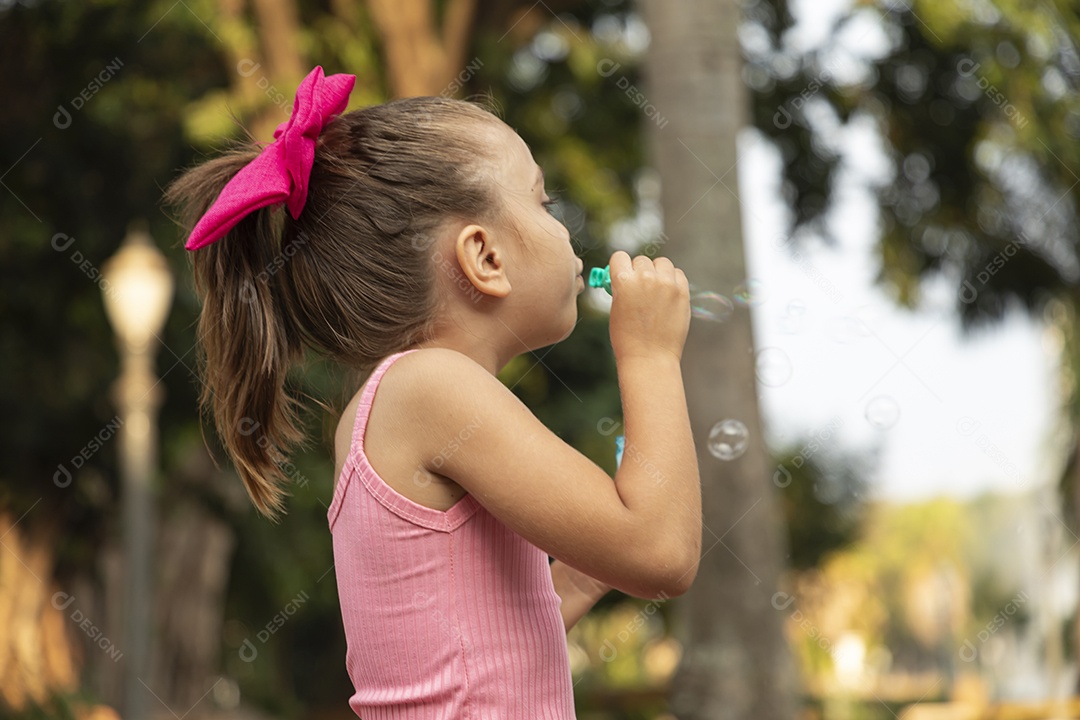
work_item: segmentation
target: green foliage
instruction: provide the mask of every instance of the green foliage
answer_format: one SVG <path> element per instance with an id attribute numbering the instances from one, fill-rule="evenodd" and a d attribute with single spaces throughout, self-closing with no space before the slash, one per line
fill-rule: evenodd
<path id="1" fill-rule="evenodd" d="M 848 62 L 846 70 L 860 69 L 862 80 L 846 82 L 832 73 L 825 52 L 798 53 L 784 44 L 784 33 L 793 25 L 783 0 L 748 5 L 749 37 L 766 37 L 747 49 L 747 79 L 754 91 L 753 124 L 777 145 L 784 160 L 784 189 L 794 211 L 794 228 L 814 230 L 829 238 L 823 214 L 829 208 L 837 166 L 831 126 L 865 118 L 877 128 L 891 167 L 886 176 L 873 181 L 881 215 L 877 250 L 879 280 L 903 306 L 917 306 L 924 281 L 939 276 L 955 288 L 955 308 L 966 329 L 1000 320 L 1010 308 L 1020 308 L 1051 323 L 1062 340 L 1062 416 L 1075 436 L 1080 405 L 1076 320 L 1080 288 L 1080 91 L 1080 4 L 1066 0 L 1032 3 L 1010 0 L 970 3 L 959 0 L 918 0 L 908 3 L 862 1 L 837 23 L 824 47 L 830 48 L 863 20 L 881 24 L 889 45 L 880 56 Z M 1080 446 L 1073 441 L 1059 482 L 1066 524 L 1076 528 Z"/>
<path id="2" fill-rule="evenodd" d="M 832 29 L 833 41 L 863 22 L 880 22 L 890 43 L 881 57 L 847 63 L 846 71 L 861 65 L 865 81 L 843 83 L 821 51 L 801 55 L 784 46 L 781 39 L 792 22 L 781 5 L 758 3 L 750 10 L 750 21 L 772 40 L 769 47 L 750 51 L 755 126 L 777 144 L 783 154 L 785 188 L 796 211 L 794 223 L 820 231 L 837 166 L 826 123 L 812 121 L 809 107 L 843 124 L 856 117 L 869 119 L 878 127 L 893 169 L 875 185 L 883 217 L 879 246 L 880 278 L 902 304 L 917 305 L 923 279 L 941 272 L 957 285 L 957 309 L 966 325 L 999 319 L 1011 302 L 1039 312 L 1050 297 L 1073 294 L 1080 275 L 1076 271 L 1076 179 L 1080 169 L 1080 96 L 1075 92 L 1080 76 L 1076 50 L 1080 29 L 1075 5 L 1031 5 L 1005 0 L 979 5 L 951 1 L 896 6 L 866 2 L 859 4 Z M 791 127 L 778 127 L 774 120 L 781 108 L 790 111 Z"/>
<path id="3" fill-rule="evenodd" d="M 811 440 L 801 447 L 784 451 L 776 456 L 777 466 L 773 479 L 780 490 L 789 550 L 788 566 L 796 570 L 806 570 L 818 567 L 827 554 L 846 547 L 858 538 L 866 511 L 867 470 L 864 463 L 852 458 L 817 454 L 817 441 Z"/>
<path id="4" fill-rule="evenodd" d="M 0 106 L 6 141 L 0 147 L 0 205 L 5 221 L 0 229 L 0 279 L 5 289 L 0 311 L 3 322 L 0 345 L 16 380 L 0 389 L 0 402 L 7 409 L 0 426 L 10 471 L 0 489 L 3 504 L 17 514 L 35 508 L 26 521 L 33 524 L 39 516 L 57 519 L 72 533 L 58 549 L 61 578 L 87 559 L 88 551 L 109 532 L 118 492 L 115 446 L 106 428 L 116 415 L 108 393 L 117 372 L 117 357 L 101 301 L 100 267 L 118 247 L 132 218 L 146 218 L 180 278 L 173 313 L 164 331 L 159 362 L 166 401 L 161 420 L 164 435 L 188 441 L 195 418 L 191 321 L 196 309 L 173 226 L 158 212 L 159 189 L 192 154 L 182 141 L 180 121 L 187 98 L 200 94 L 214 74 L 211 43 L 179 12 L 164 19 L 139 41 L 168 6 L 163 3 L 132 3 L 125 13 L 116 13 L 113 2 L 77 3 L 43 2 L 0 10 L 0 59 L 7 98 L 21 98 Z M 70 482 L 53 480 L 61 465 L 74 475 Z"/>
<path id="5" fill-rule="evenodd" d="M 57 549 L 59 581 L 94 574 L 103 541 L 117 534 L 120 493 L 115 443 L 99 435 L 117 413 L 108 393 L 120 368 L 103 309 L 98 271 L 118 247 L 132 218 L 145 218 L 177 277 L 177 291 L 156 364 L 162 378 L 160 508 L 164 516 L 191 501 L 228 521 L 237 538 L 224 614 L 222 671 L 240 682 L 242 697 L 289 716 L 319 700 L 341 702 L 350 694 L 325 512 L 332 492 L 329 436 L 336 418 L 311 407 L 310 447 L 293 461 L 306 482 L 295 488 L 288 516 L 277 526 L 268 523 L 213 483 L 238 483 L 230 473 L 189 483 L 187 464 L 205 441 L 226 470 L 229 466 L 210 426 L 199 427 L 194 322 L 198 312 L 187 260 L 175 228 L 160 207 L 160 191 L 181 169 L 212 154 L 275 101 L 269 91 L 250 97 L 230 89 L 237 70 L 233 62 L 255 38 L 250 16 L 230 25 L 219 18 L 216 3 L 139 0 L 123 6 L 103 0 L 75 4 L 44 0 L 23 5 L 0 4 L 0 59 L 8 101 L 0 109 L 6 140 L 0 148 L 0 203 L 5 221 L 0 231 L 1 316 L 0 349 L 15 379 L 1 389 L 3 445 L 11 470 L 0 486 L 0 501 L 31 527 L 42 518 L 58 519 L 66 532 Z M 482 29 L 475 42 L 484 65 L 463 94 L 489 91 L 502 106 L 506 120 L 523 134 L 546 169 L 587 265 L 605 264 L 607 226 L 632 208 L 631 184 L 641 161 L 637 110 L 612 83 L 597 82 L 594 58 L 608 51 L 587 29 L 600 12 L 587 9 L 581 17 L 548 18 L 546 32 L 573 27 L 568 56 L 548 62 L 544 80 L 530 89 L 515 87 L 507 78 L 514 54 L 531 52 Z M 582 303 L 582 319 L 571 338 L 554 347 L 522 355 L 503 377 L 554 432 L 614 472 L 614 437 L 597 431 L 600 418 L 619 418 L 619 402 L 605 316 Z M 373 28 L 361 5 L 350 15 L 334 15 L 322 4 L 300 2 L 303 52 L 310 61 L 359 75 L 352 108 L 386 99 Z M 356 386 L 313 358 L 300 389 L 341 408 Z M 302 592 L 306 595 L 300 611 L 262 643 L 256 634 Z M 60 488 L 52 479 L 61 463 L 73 471 L 71 484 Z M 76 470 L 71 461 L 95 438 L 102 440 Z M 240 656 L 246 640 L 257 643 L 258 656 L 249 661 Z M 602 12 L 624 17 L 627 4 L 615 4 Z"/>
<path id="6" fill-rule="evenodd" d="M 16 713 L 9 712 L 3 715 L 4 720 L 75 720 L 80 716 L 87 706 L 93 706 L 93 699 L 79 694 L 54 694 L 43 706 L 31 701 L 23 710 Z"/>

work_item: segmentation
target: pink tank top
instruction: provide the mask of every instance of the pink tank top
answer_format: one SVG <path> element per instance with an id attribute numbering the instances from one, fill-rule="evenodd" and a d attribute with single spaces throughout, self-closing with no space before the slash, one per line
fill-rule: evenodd
<path id="1" fill-rule="evenodd" d="M 364 720 L 575 720 L 572 682 L 560 601 L 552 583 L 547 554 L 507 528 L 469 494 L 445 512 L 421 505 L 396 492 L 374 471 L 363 449 L 365 429 L 376 387 L 389 366 L 409 350 L 388 356 L 370 375 L 359 403 L 350 449 L 327 514 L 332 534 L 336 576 L 347 646 L 346 665 L 355 690 L 349 705 Z M 463 428 L 459 452 L 473 452 Z"/>

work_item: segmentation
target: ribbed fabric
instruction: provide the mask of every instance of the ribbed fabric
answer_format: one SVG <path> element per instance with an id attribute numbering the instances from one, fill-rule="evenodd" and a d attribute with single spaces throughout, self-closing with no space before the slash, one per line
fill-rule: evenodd
<path id="1" fill-rule="evenodd" d="M 370 375 L 359 404 L 349 453 L 327 514 L 333 539 L 337 583 L 347 644 L 346 666 L 355 688 L 349 705 L 364 720 L 576 720 L 564 625 L 545 553 L 506 527 L 469 494 L 445 512 L 421 505 L 396 492 L 372 469 L 363 449 L 365 428 L 379 380 L 394 361 L 415 349 L 388 356 Z M 458 452 L 482 452 L 463 437 Z"/>

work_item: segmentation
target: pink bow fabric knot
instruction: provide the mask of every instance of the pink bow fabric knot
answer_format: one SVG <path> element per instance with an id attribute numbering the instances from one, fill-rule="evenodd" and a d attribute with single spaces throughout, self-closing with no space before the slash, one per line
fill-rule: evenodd
<path id="1" fill-rule="evenodd" d="M 305 205 L 317 138 L 330 119 L 344 111 L 356 79 L 354 75 L 338 74 L 324 77 L 322 66 L 316 66 L 298 86 L 291 117 L 275 129 L 273 142 L 264 148 L 256 158 L 240 170 L 225 186 L 215 201 L 194 227 L 185 246 L 188 251 L 196 250 L 221 238 L 248 214 L 269 205 L 285 203 L 292 217 L 297 220 Z"/>

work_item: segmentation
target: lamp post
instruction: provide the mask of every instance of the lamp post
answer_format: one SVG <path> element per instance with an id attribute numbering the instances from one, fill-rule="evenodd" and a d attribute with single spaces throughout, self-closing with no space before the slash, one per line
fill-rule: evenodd
<path id="1" fill-rule="evenodd" d="M 143 222 L 132 223 L 119 251 L 104 264 L 102 271 L 105 309 L 116 336 L 121 357 L 121 373 L 113 389 L 115 402 L 120 412 L 121 424 L 118 436 L 122 489 L 123 539 L 125 561 L 124 668 L 122 716 L 127 720 L 144 720 L 146 716 L 146 690 L 140 686 L 140 674 L 147 674 L 149 664 L 153 590 L 151 574 L 151 554 L 155 532 L 152 482 L 157 463 L 157 412 L 163 396 L 153 369 L 158 337 L 162 329 L 172 300 L 173 280 L 165 257 L 153 244 Z"/>

